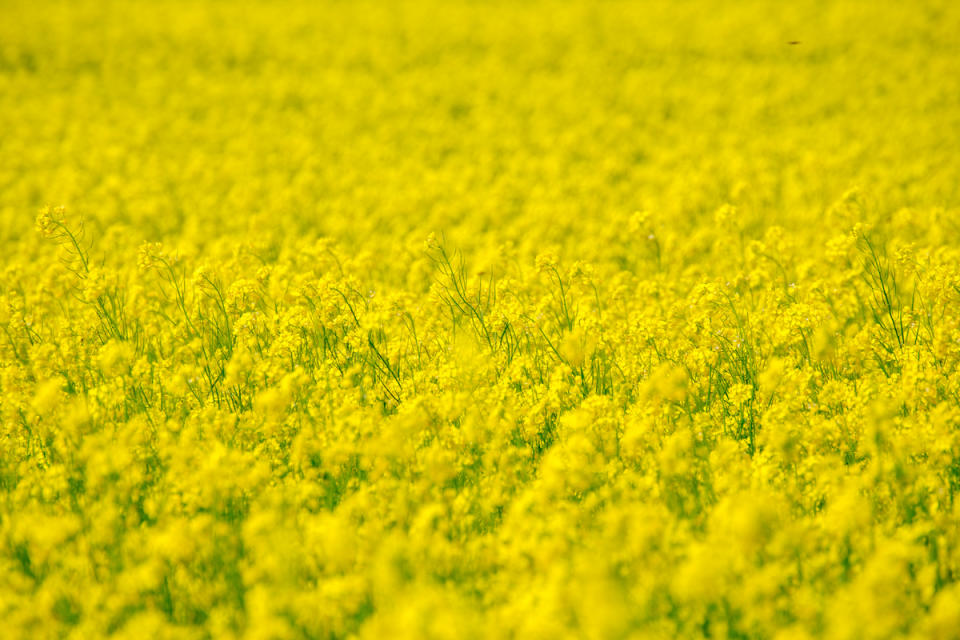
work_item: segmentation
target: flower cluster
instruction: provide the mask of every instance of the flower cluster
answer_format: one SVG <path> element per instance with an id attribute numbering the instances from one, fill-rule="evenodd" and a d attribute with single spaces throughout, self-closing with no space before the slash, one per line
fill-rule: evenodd
<path id="1" fill-rule="evenodd" d="M 0 636 L 7 638 L 591 638 L 960 638 L 960 154 L 957 2 L 799 2 L 769 12 L 753 3 L 438 2 L 152 2 L 23 4 L 0 20 L 0 494 Z"/>

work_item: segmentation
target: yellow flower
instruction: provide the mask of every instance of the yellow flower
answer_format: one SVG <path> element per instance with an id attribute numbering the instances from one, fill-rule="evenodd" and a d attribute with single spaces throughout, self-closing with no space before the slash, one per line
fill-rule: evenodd
<path id="1" fill-rule="evenodd" d="M 65 211 L 64 206 L 53 208 L 46 206 L 40 210 L 36 218 L 35 225 L 38 232 L 44 237 L 50 238 L 58 234 L 60 230 Z"/>

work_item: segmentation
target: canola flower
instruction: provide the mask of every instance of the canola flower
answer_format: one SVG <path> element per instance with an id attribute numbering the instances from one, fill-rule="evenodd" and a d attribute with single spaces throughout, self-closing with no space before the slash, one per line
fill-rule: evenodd
<path id="1" fill-rule="evenodd" d="M 488 2 L 31 2 L 4 0 L 0 7 L 0 638 L 836 638 L 960 638 L 960 62 L 960 5 L 945 1 L 897 2 Z"/>

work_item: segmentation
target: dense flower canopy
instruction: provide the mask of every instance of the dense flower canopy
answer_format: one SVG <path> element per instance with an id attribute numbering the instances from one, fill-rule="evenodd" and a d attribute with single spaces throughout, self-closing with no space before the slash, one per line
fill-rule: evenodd
<path id="1" fill-rule="evenodd" d="M 0 635 L 6 638 L 677 638 L 960 638 L 960 4 L 948 0 L 855 2 L 581 1 L 51 1 L 1 0 L 0 19 Z"/>

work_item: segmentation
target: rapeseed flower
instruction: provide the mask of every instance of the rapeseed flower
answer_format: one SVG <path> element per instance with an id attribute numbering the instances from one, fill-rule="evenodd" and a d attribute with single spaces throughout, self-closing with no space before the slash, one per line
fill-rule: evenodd
<path id="1" fill-rule="evenodd" d="M 0 21 L 0 558 L 0 635 L 4 638 L 778 638 L 958 638 L 960 602 L 960 208 L 957 2 L 799 2 L 774 10 L 759 3 L 534 1 L 522 3 L 411 2 L 57 3 L 12 0 Z"/>

